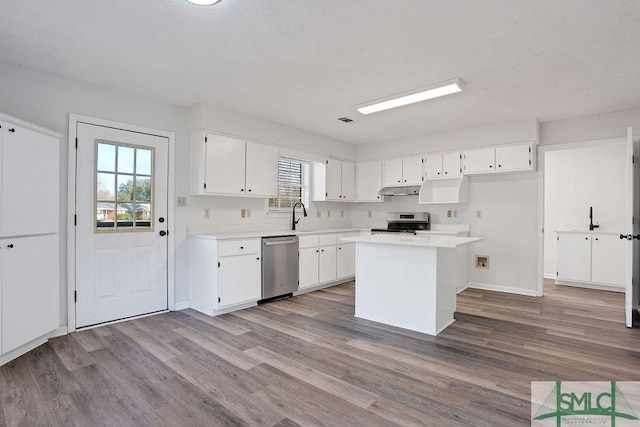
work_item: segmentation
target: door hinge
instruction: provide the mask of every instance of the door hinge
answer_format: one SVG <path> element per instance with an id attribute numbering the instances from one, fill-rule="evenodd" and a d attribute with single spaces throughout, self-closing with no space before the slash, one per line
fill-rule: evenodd
<path id="1" fill-rule="evenodd" d="M 325 193 L 325 197 L 328 197 L 328 193 Z"/>
<path id="2" fill-rule="evenodd" d="M 218 268 L 222 267 L 221 266 L 221 264 L 218 260 Z"/>
<path id="3" fill-rule="evenodd" d="M 330 160 L 326 160 L 325 162 L 328 166 L 329 161 Z"/>
<path id="4" fill-rule="evenodd" d="M 74 214 L 74 226 L 77 226 L 77 216 L 78 215 Z"/>
<path id="5" fill-rule="evenodd" d="M 77 302 L 77 291 L 74 291 L 74 302 Z"/>
<path id="6" fill-rule="evenodd" d="M 205 143 L 208 141 L 208 137 L 206 135 L 204 139 Z"/>
<path id="7" fill-rule="evenodd" d="M 530 161 L 529 159 L 529 165 L 533 164 L 532 163 L 531 159 Z"/>
<path id="8" fill-rule="evenodd" d="M 636 156 L 632 155 L 632 164 L 635 163 L 635 157 Z"/>
<path id="9" fill-rule="evenodd" d="M 462 154 L 461 155 L 460 153 L 459 158 L 462 159 Z"/>
<path id="10" fill-rule="evenodd" d="M 75 147 L 77 150 L 78 146 L 78 139 L 76 136 L 75 141 Z"/>
<path id="11" fill-rule="evenodd" d="M 559 236 L 557 236 L 557 241 L 559 241 Z"/>
<path id="12" fill-rule="evenodd" d="M 557 270 L 556 275 L 557 276 L 559 276 L 559 272 Z"/>
<path id="13" fill-rule="evenodd" d="M 529 153 L 533 152 L 531 151 L 531 147 L 529 147 Z"/>
<path id="14" fill-rule="evenodd" d="M 204 188 L 205 190 L 207 186 L 205 182 L 204 184 Z"/>
<path id="15" fill-rule="evenodd" d="M 221 299 L 219 296 L 218 298 L 218 303 L 222 302 L 221 301 Z"/>
<path id="16" fill-rule="evenodd" d="M 542 233 L 544 233 L 544 228 L 542 228 Z"/>
<path id="17" fill-rule="evenodd" d="M 425 159 L 423 157 L 422 162 L 423 163 L 425 163 Z"/>

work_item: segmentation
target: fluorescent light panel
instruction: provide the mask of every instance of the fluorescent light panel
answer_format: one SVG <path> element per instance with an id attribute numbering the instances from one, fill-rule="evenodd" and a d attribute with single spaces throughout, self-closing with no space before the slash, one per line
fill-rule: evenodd
<path id="1" fill-rule="evenodd" d="M 369 114 L 418 102 L 460 92 L 464 89 L 465 85 L 463 81 L 457 78 L 429 86 L 429 87 L 402 93 L 362 104 L 356 107 L 359 112 L 363 114 Z"/>

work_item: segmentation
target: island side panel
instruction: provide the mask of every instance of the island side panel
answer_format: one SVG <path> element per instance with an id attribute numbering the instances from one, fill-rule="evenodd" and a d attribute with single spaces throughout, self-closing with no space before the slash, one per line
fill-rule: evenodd
<path id="1" fill-rule="evenodd" d="M 460 264 L 458 261 L 458 251 L 462 248 L 452 249 L 439 248 L 437 252 L 437 266 L 436 311 L 437 315 L 436 322 L 436 334 L 440 333 L 441 331 L 454 322 L 454 313 L 456 309 L 457 288 L 466 287 L 466 279 L 462 278 L 466 276 L 466 264 Z"/>
<path id="2" fill-rule="evenodd" d="M 434 335 L 438 332 L 436 283 L 437 275 L 437 248 L 358 242 L 356 246 L 356 283 L 355 316 L 361 318 L 428 334 Z M 455 285 L 453 294 L 455 299 Z"/>

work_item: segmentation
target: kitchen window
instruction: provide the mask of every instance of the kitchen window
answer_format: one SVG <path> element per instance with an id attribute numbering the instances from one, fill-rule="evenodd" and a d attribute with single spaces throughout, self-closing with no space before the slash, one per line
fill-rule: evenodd
<path id="1" fill-rule="evenodd" d="M 303 160 L 281 157 L 278 163 L 278 198 L 269 198 L 269 211 L 275 212 L 280 211 L 289 211 L 295 203 L 302 202 L 305 206 L 309 206 L 309 165 L 307 161 Z"/>

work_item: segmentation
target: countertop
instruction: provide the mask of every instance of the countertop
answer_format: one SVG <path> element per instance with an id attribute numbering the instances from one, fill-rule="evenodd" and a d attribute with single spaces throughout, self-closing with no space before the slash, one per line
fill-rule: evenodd
<path id="1" fill-rule="evenodd" d="M 378 234 L 376 235 L 344 237 L 340 240 L 361 243 L 368 243 L 394 245 L 443 248 L 456 248 L 460 246 L 467 245 L 482 240 L 482 238 L 470 237 L 461 237 L 438 235 L 418 235 L 414 236 L 408 235 L 386 234 Z"/>
<path id="2" fill-rule="evenodd" d="M 303 230 L 277 230 L 255 231 L 221 233 L 203 234 L 193 234 L 189 237 L 219 240 L 237 239 L 246 238 L 257 238 L 279 236 L 306 235 L 336 233 L 358 233 L 362 231 L 368 232 L 371 229 L 349 228 L 329 228 L 325 229 Z"/>
<path id="3" fill-rule="evenodd" d="M 565 230 L 559 229 L 561 230 L 555 230 L 556 233 L 571 233 L 592 234 L 604 234 L 617 235 L 621 234 L 621 231 L 613 231 L 596 229 L 594 230 L 587 230 L 589 229 L 579 230 L 575 229 L 569 230 Z"/>

